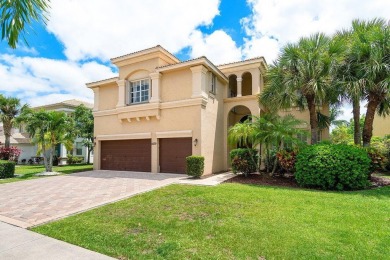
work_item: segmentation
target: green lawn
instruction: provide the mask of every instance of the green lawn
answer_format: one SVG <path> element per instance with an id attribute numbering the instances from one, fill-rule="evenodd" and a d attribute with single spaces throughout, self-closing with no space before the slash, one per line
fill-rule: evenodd
<path id="1" fill-rule="evenodd" d="M 33 176 L 37 173 L 40 173 L 45 171 L 45 167 L 42 165 L 17 165 L 15 169 L 15 174 L 20 176 L 18 176 L 13 178 L 4 179 L 0 179 L 0 184 L 19 181 L 24 180 L 36 178 L 45 178 L 43 177 L 39 177 Z M 90 164 L 77 164 L 75 165 L 57 166 L 53 167 L 53 171 L 58 172 L 60 172 L 66 174 L 71 173 L 92 170 L 94 165 Z"/>
<path id="2" fill-rule="evenodd" d="M 389 250 L 390 246 L 390 187 L 356 192 L 328 192 L 235 184 L 223 184 L 216 187 L 173 185 L 45 225 L 32 229 L 37 232 L 108 255 L 122 259 L 258 259 L 262 257 L 269 259 L 390 259 Z"/>

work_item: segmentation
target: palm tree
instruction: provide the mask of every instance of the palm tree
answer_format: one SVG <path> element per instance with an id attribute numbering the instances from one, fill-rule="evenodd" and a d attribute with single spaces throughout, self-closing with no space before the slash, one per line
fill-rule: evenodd
<path id="1" fill-rule="evenodd" d="M 74 130 L 74 123 L 72 118 L 67 116 L 64 112 L 54 111 L 49 111 L 41 110 L 39 111 L 25 110 L 20 119 L 26 125 L 26 129 L 32 138 L 33 143 L 37 144 L 41 153 L 43 154 L 45 167 L 47 172 L 52 172 L 52 167 L 54 154 L 56 145 L 62 143 L 70 149 L 73 143 L 75 137 Z"/>
<path id="2" fill-rule="evenodd" d="M 6 39 L 8 44 L 12 48 L 16 48 L 19 38 L 20 34 L 21 34 L 25 43 L 28 44 L 24 35 L 26 32 L 26 25 L 31 25 L 35 21 L 46 23 L 47 20 L 46 13 L 49 8 L 49 4 L 50 0 L 0 0 L 0 5 L 1 17 L 0 21 L 1 35 L 2 40 Z"/>
<path id="3" fill-rule="evenodd" d="M 389 115 L 390 113 L 389 105 L 390 99 L 390 28 L 383 19 L 375 19 L 369 22 L 354 21 L 359 25 L 366 29 L 361 32 L 362 36 L 366 37 L 370 43 L 365 50 L 355 50 L 361 55 L 366 55 L 365 61 L 358 64 L 359 69 L 365 84 L 364 95 L 367 102 L 367 108 L 363 130 L 363 146 L 370 146 L 372 135 L 374 117 L 376 112 L 381 116 Z"/>
<path id="4" fill-rule="evenodd" d="M 290 144 L 294 146 L 302 144 L 302 141 L 296 137 L 299 135 L 305 135 L 306 131 L 300 127 L 304 124 L 302 121 L 295 119 L 292 115 L 288 115 L 281 117 L 275 114 L 266 114 L 261 117 L 253 116 L 252 120 L 248 120 L 242 123 L 237 123 L 229 129 L 228 139 L 231 144 L 237 144 L 246 146 L 248 148 L 252 148 L 256 147 L 260 144 L 264 144 L 266 147 L 267 153 L 271 145 L 279 150 L 283 150 L 286 144 Z M 271 175 L 275 172 L 277 163 L 275 160 Z"/>
<path id="5" fill-rule="evenodd" d="M 0 120 L 3 124 L 4 135 L 5 137 L 5 145 L 4 143 L 5 148 L 9 148 L 10 146 L 10 138 L 12 134 L 12 129 L 15 125 L 17 116 L 19 115 L 24 106 L 26 106 L 27 105 L 22 106 L 19 99 L 18 98 L 10 97 L 5 97 L 2 95 L 0 95 Z"/>
<path id="6" fill-rule="evenodd" d="M 336 72 L 338 83 L 344 90 L 340 97 L 352 103 L 353 108 L 354 132 L 354 144 L 361 145 L 360 114 L 360 102 L 368 97 L 367 91 L 370 86 L 375 85 L 369 77 L 369 73 L 376 78 L 376 70 L 385 65 L 386 61 L 388 65 L 388 58 L 385 53 L 380 54 L 384 49 L 379 45 L 386 44 L 386 40 L 378 45 L 377 42 L 382 35 L 383 27 L 386 26 L 383 20 L 378 19 L 374 19 L 370 21 L 353 20 L 351 29 L 338 32 L 335 37 L 338 41 L 343 42 L 346 47 L 344 57 Z M 376 33 L 379 38 L 373 38 Z M 367 136 L 365 143 L 367 146 Z M 389 43 L 387 39 L 387 44 Z"/>
<path id="7" fill-rule="evenodd" d="M 264 104 L 271 111 L 276 111 L 281 108 L 290 108 L 294 106 L 309 110 L 311 134 L 311 144 L 317 143 L 319 130 L 317 105 L 335 102 L 337 94 L 332 86 L 333 79 L 332 72 L 338 62 L 342 47 L 339 41 L 335 41 L 321 33 L 317 33 L 307 38 L 301 38 L 297 44 L 287 44 L 283 49 L 276 62 L 270 66 L 265 78 L 266 87 L 260 96 L 259 102 Z"/>

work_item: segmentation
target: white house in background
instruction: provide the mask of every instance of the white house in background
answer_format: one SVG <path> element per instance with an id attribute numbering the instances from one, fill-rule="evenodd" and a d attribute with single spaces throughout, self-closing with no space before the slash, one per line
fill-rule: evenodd
<path id="1" fill-rule="evenodd" d="M 13 129 L 11 139 L 11 146 L 16 146 L 22 150 L 21 154 L 19 157 L 19 163 L 24 159 L 27 161 L 33 157 L 37 156 L 37 149 L 36 145 L 32 144 L 28 134 L 22 127 L 17 129 Z M 42 109 L 51 111 L 52 110 L 58 111 L 62 111 L 68 114 L 72 113 L 76 107 L 82 104 L 88 108 L 93 108 L 93 104 L 81 101 L 74 99 L 60 102 L 37 107 L 33 107 L 34 110 L 38 110 Z M 66 157 L 70 153 L 76 156 L 83 157 L 86 163 L 88 154 L 88 149 L 83 144 L 83 138 L 77 138 L 73 146 L 73 151 L 68 151 L 63 144 L 57 145 L 55 153 L 58 157 Z M 4 132 L 1 125 L 0 127 L 0 141 L 3 145 L 5 141 Z M 90 161 L 93 162 L 93 153 L 91 153 Z"/>

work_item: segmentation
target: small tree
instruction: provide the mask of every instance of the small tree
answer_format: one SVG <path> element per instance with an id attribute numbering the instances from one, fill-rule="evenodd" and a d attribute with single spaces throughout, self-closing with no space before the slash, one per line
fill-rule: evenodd
<path id="1" fill-rule="evenodd" d="M 253 148 L 260 144 L 265 144 L 267 151 L 271 145 L 279 150 L 283 150 L 286 144 L 297 145 L 302 144 L 302 141 L 296 137 L 299 135 L 306 135 L 307 131 L 299 127 L 303 124 L 303 122 L 294 118 L 292 115 L 288 115 L 281 117 L 275 114 L 266 114 L 261 117 L 253 117 L 253 121 L 249 120 L 243 123 L 239 123 L 230 128 L 229 131 L 228 139 L 231 144 L 236 144 L 245 145 L 250 152 Z M 272 176 L 276 170 L 277 160 L 275 156 L 275 162 L 271 174 Z"/>
<path id="2" fill-rule="evenodd" d="M 52 172 L 53 160 L 56 145 L 62 143 L 70 150 L 73 144 L 75 135 L 74 132 L 74 123 L 72 118 L 67 116 L 64 112 L 54 111 L 47 111 L 43 110 L 37 111 L 33 111 L 30 109 L 23 110 L 23 112 L 19 120 L 23 122 L 26 126 L 26 129 L 32 138 L 32 142 L 38 145 L 40 151 L 43 155 L 46 172 Z"/>
<path id="3" fill-rule="evenodd" d="M 18 98 L 10 97 L 5 97 L 2 95 L 0 95 L 0 120 L 3 124 L 4 135 L 5 137 L 5 142 L 4 147 L 7 149 L 11 148 L 10 147 L 10 139 L 12 134 L 12 130 L 16 123 L 17 117 L 21 112 L 24 107 L 27 107 L 27 105 L 22 106 L 19 99 Z M 4 159 L 8 160 L 8 157 Z"/>
<path id="4" fill-rule="evenodd" d="M 92 112 L 92 110 L 88 108 L 81 104 L 81 105 L 77 107 L 73 114 L 74 116 L 75 127 L 76 131 L 76 135 L 83 138 L 83 145 L 88 148 L 87 163 L 90 163 L 90 154 L 94 147 L 94 118 Z"/>

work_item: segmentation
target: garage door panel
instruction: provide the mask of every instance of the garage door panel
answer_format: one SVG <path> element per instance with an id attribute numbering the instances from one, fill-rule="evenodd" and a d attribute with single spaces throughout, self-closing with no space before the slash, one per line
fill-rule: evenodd
<path id="1" fill-rule="evenodd" d="M 163 139 L 159 139 L 159 154 L 160 172 L 169 173 L 185 173 L 186 163 L 186 157 L 192 155 L 192 138 L 165 138 Z"/>
<path id="2" fill-rule="evenodd" d="M 126 140 L 104 141 L 101 142 L 101 169 L 106 170 L 138 171 L 147 172 L 151 171 L 151 139 L 142 139 L 140 140 Z"/>

